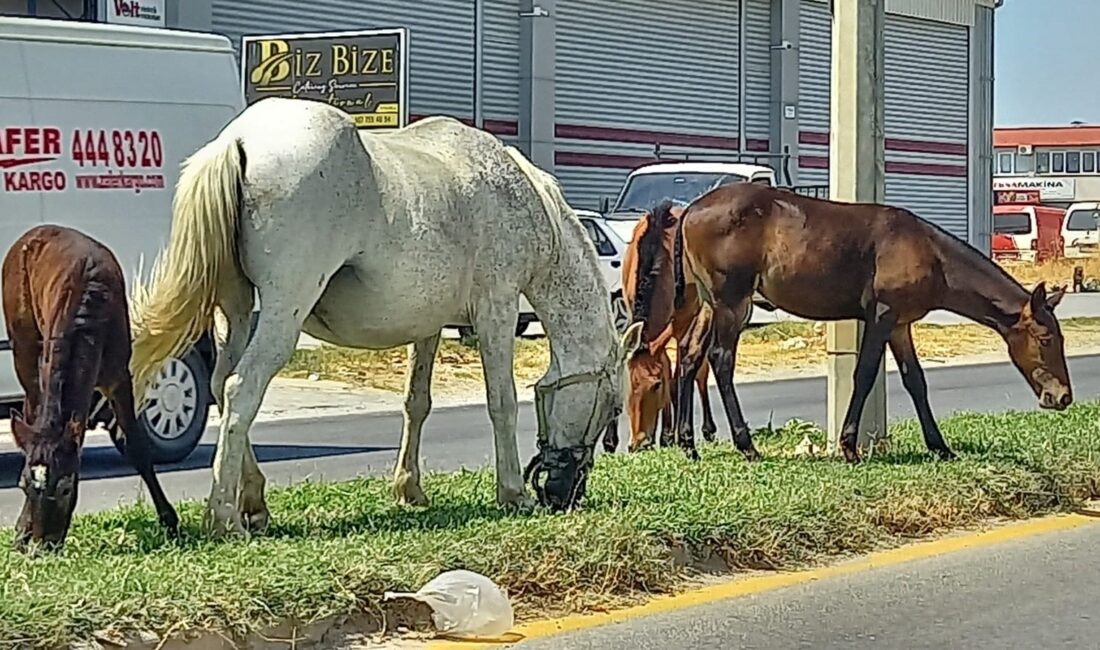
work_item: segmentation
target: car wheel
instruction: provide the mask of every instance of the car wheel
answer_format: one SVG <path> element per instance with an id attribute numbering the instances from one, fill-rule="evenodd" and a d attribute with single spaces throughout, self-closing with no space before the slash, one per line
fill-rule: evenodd
<path id="1" fill-rule="evenodd" d="M 210 375 L 205 361 L 197 350 L 191 350 L 183 359 L 171 358 L 165 363 L 148 391 L 145 408 L 138 417 L 138 425 L 144 429 L 150 440 L 154 463 L 160 464 L 180 462 L 190 455 L 198 445 L 206 428 L 210 403 Z M 112 436 L 119 451 L 125 454 L 125 440 Z"/>
<path id="2" fill-rule="evenodd" d="M 616 292 L 612 297 L 612 314 L 615 327 L 620 334 L 625 332 L 630 323 L 630 314 L 624 298 L 620 292 Z"/>

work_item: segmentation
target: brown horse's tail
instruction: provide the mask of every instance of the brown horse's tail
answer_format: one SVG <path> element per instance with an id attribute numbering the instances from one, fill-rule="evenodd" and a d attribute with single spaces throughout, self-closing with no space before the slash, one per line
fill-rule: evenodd
<path id="1" fill-rule="evenodd" d="M 222 136 L 205 145 L 184 162 L 173 202 L 171 233 L 168 244 L 155 261 L 147 284 L 135 279 L 131 310 L 131 319 L 134 337 L 131 364 L 136 404 L 140 410 L 147 389 L 156 373 L 168 358 L 182 356 L 210 329 L 217 300 L 217 289 L 226 273 L 240 274 L 236 243 L 245 155 L 240 142 L 234 138 Z"/>

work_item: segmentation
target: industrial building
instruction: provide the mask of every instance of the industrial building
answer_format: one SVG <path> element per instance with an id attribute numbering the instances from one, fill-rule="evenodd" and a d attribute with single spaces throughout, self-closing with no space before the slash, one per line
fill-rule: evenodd
<path id="1" fill-rule="evenodd" d="M 998 128 L 994 130 L 994 190 L 1037 190 L 1043 204 L 1059 207 L 1067 207 L 1076 202 L 1100 202 L 1100 127 L 1086 124 L 1074 124 L 1063 126 Z"/>
<path id="2" fill-rule="evenodd" d="M 238 46 L 243 35 L 336 31 L 403 26 L 409 30 L 409 105 L 412 118 L 443 112 L 474 123 L 517 145 L 560 178 L 570 201 L 578 208 L 597 209 L 601 198 L 615 194 L 629 170 L 653 160 L 655 144 L 665 151 L 705 153 L 771 152 L 773 167 L 787 161 L 794 184 L 828 183 L 831 25 L 827 0 L 196 0 L 50 0 L 0 0 L 0 13 L 23 12 L 33 4 L 38 14 L 68 5 L 70 17 L 110 21 L 120 5 L 165 27 L 209 31 L 226 35 Z M 995 0 L 885 0 L 886 202 L 906 207 L 988 252 L 990 235 L 992 167 L 992 67 Z"/>

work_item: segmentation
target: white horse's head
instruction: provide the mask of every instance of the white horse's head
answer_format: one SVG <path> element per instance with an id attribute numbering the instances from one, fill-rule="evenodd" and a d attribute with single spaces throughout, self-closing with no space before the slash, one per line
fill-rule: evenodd
<path id="1" fill-rule="evenodd" d="M 585 494 L 588 474 L 593 465 L 595 444 L 600 435 L 622 411 L 622 379 L 625 362 L 640 344 L 642 335 L 642 323 L 635 323 L 628 328 L 610 355 L 604 367 L 594 371 L 578 373 L 535 385 L 535 404 L 538 421 L 539 451 L 526 468 L 525 479 L 532 483 L 541 504 L 557 511 L 573 508 Z"/>

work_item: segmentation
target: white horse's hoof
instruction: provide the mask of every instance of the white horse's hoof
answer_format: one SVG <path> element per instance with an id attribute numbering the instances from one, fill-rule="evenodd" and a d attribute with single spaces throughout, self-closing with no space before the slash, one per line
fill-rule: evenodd
<path id="1" fill-rule="evenodd" d="M 536 500 L 522 491 L 518 493 L 498 493 L 498 505 L 505 510 L 511 512 L 528 513 L 533 511 L 536 506 Z"/>
<path id="2" fill-rule="evenodd" d="M 399 505 L 406 506 L 423 507 L 429 505 L 429 501 L 422 489 L 418 478 L 406 474 L 395 477 L 394 484 L 394 492 Z"/>
<path id="3" fill-rule="evenodd" d="M 241 516 L 237 509 L 218 504 L 209 504 L 204 519 L 204 529 L 208 535 L 215 539 L 221 539 L 229 537 L 238 537 L 249 538 L 249 533 L 242 523 Z"/>

